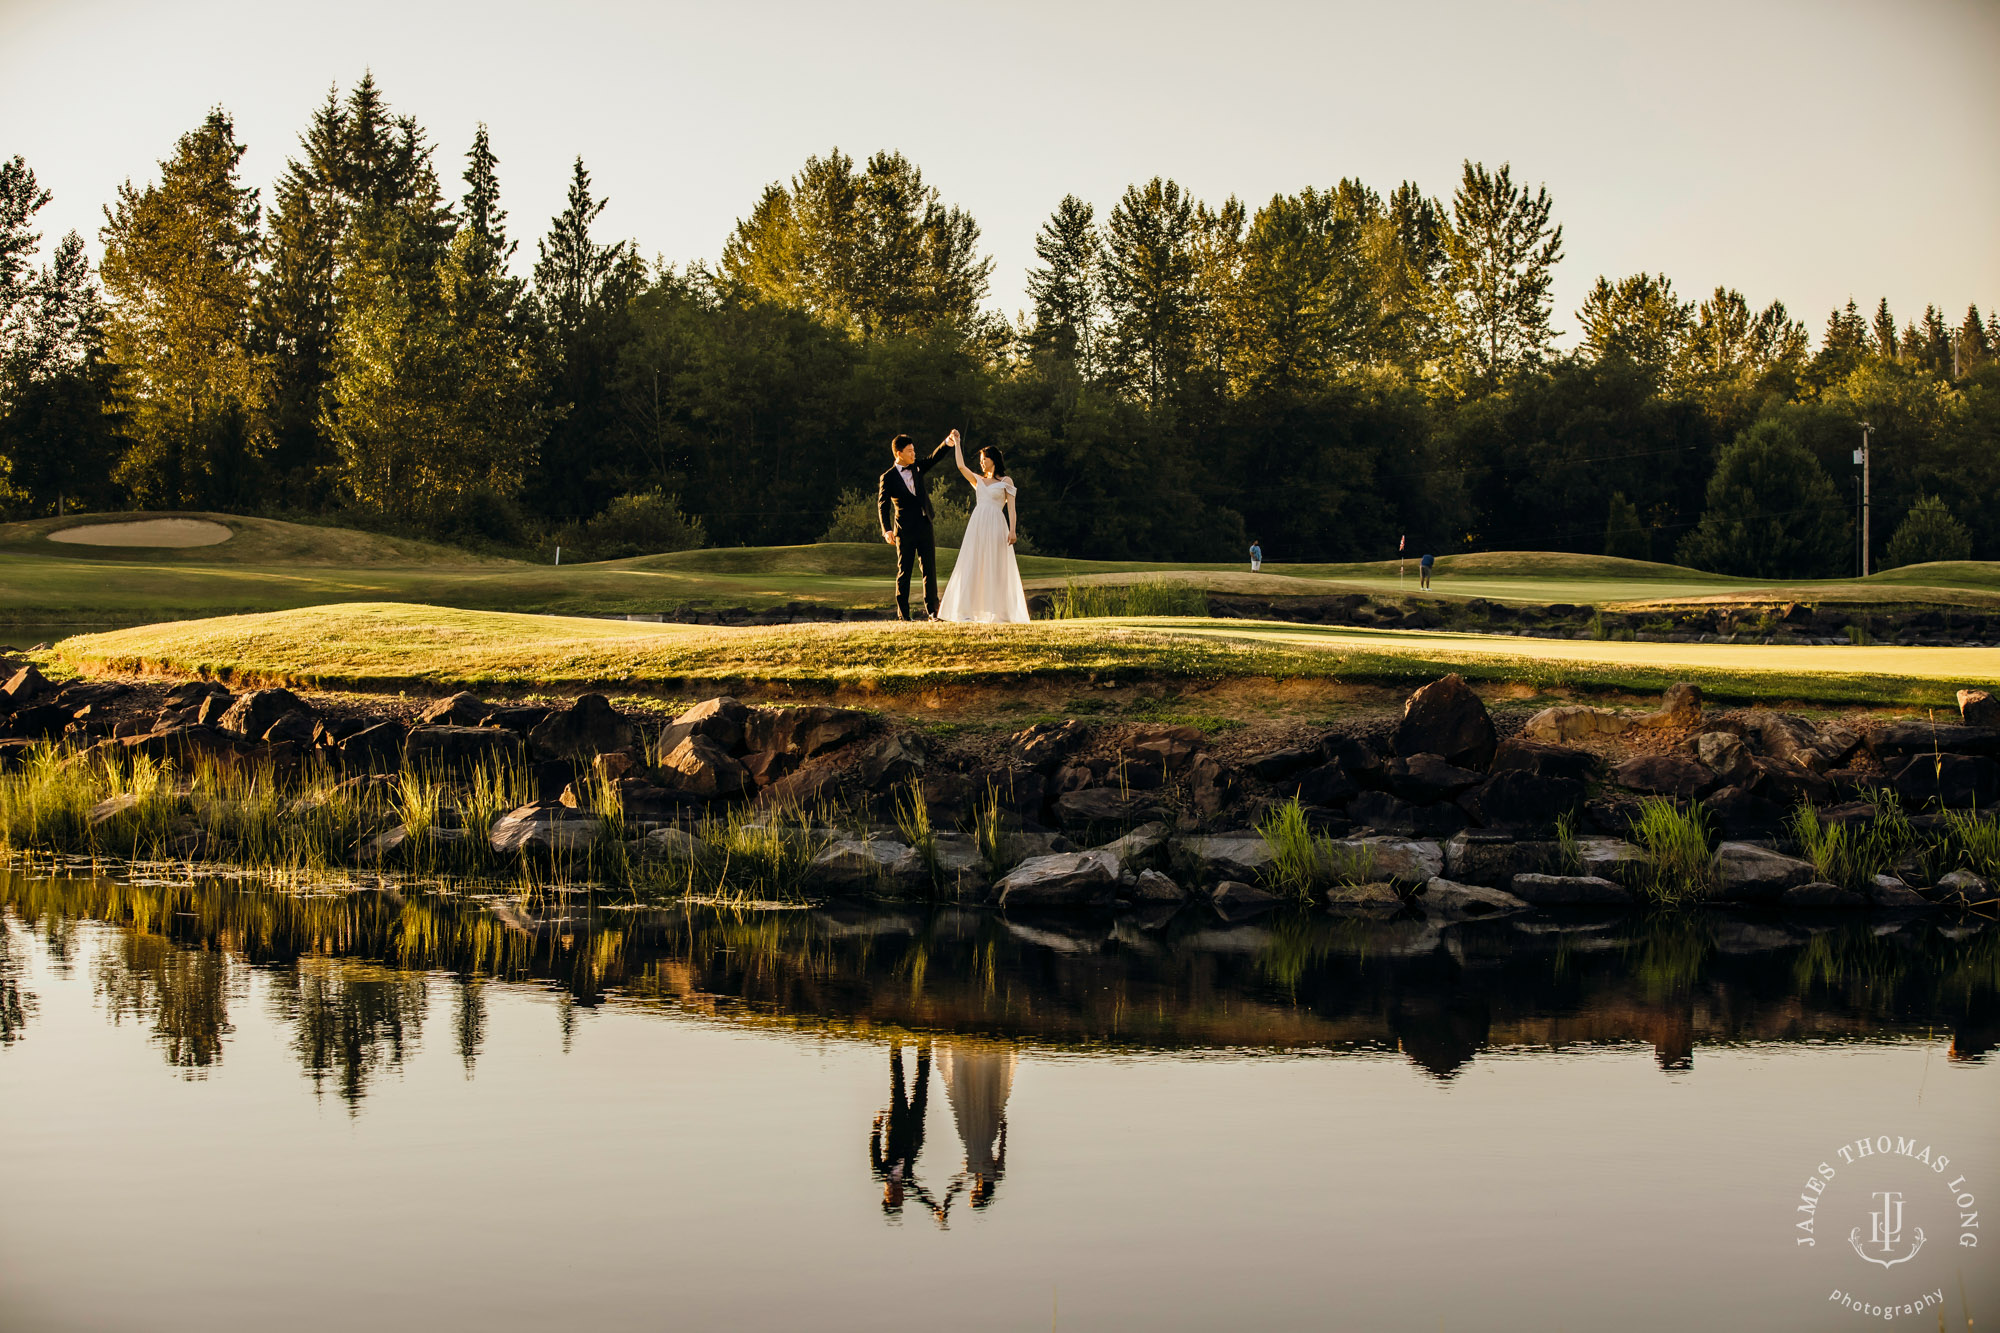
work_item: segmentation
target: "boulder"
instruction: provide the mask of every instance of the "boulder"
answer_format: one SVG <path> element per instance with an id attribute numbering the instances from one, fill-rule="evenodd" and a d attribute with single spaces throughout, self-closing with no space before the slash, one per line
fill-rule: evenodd
<path id="1" fill-rule="evenodd" d="M 1754 756 L 1748 772 L 1737 784 L 1753 795 L 1787 811 L 1802 801 L 1823 804 L 1834 800 L 1834 785 L 1823 776 L 1799 764 L 1766 756 Z"/>
<path id="2" fill-rule="evenodd" d="M 0 739 L 0 773 L 25 765 L 35 746 L 35 741 L 24 739 Z"/>
<path id="3" fill-rule="evenodd" d="M 96 707 L 107 704 L 129 695 L 133 692 L 129 685 L 116 681 L 99 680 L 95 681 L 73 681 L 59 688 L 54 695 L 55 701 L 77 710 Z"/>
<path id="4" fill-rule="evenodd" d="M 1599 758 L 1589 751 L 1566 746 L 1516 738 L 1502 743 L 1497 749 L 1490 771 L 1494 774 L 1518 771 L 1541 777 L 1567 779 L 1581 782 L 1592 776 L 1600 766 Z"/>
<path id="5" fill-rule="evenodd" d="M 1717 847 L 1712 864 L 1716 898 L 1724 901 L 1747 902 L 1772 902 L 1780 899 L 1785 890 L 1817 881 L 1818 873 L 1810 862 L 1746 842 L 1728 841 Z"/>
<path id="6" fill-rule="evenodd" d="M 1885 874 L 1878 874 L 1871 877 L 1866 890 L 1872 906 L 1885 910 L 1923 910 L 1931 905 L 1928 899 L 1897 877 Z"/>
<path id="7" fill-rule="evenodd" d="M 1275 908 L 1283 901 L 1280 896 L 1256 885 L 1238 881 L 1223 881 L 1215 886 L 1210 899 L 1215 910 L 1227 920 L 1238 920 Z"/>
<path id="8" fill-rule="evenodd" d="M 1292 790 L 1302 804 L 1325 807 L 1339 807 L 1354 797 L 1359 788 L 1342 764 L 1336 761 L 1313 768 L 1300 775 L 1292 786 Z"/>
<path id="9" fill-rule="evenodd" d="M 1371 790 L 1358 793 L 1350 801 L 1347 807 L 1347 815 L 1354 825 L 1385 832 L 1415 834 L 1418 811 L 1414 804 L 1386 791 Z"/>
<path id="10" fill-rule="evenodd" d="M 1417 890 L 1415 901 L 1428 916 L 1457 919 L 1526 910 L 1532 906 L 1527 901 L 1501 889 L 1482 884 L 1460 882 L 1440 877 L 1433 877 Z"/>
<path id="11" fill-rule="evenodd" d="M 1045 832 L 1008 832 L 1002 834 L 997 842 L 1001 861 L 1011 866 L 1031 857 L 1079 850 L 1074 843 L 1060 834 Z"/>
<path id="12" fill-rule="evenodd" d="M 197 704 L 205 698 L 216 695 L 228 696 L 229 692 L 226 687 L 215 681 L 195 680 L 182 683 L 169 691 L 163 698 L 163 707 L 181 707 Z"/>
<path id="13" fill-rule="evenodd" d="M 1332 844 L 1335 857 L 1348 858 L 1348 863 L 1368 879 L 1386 879 L 1403 884 L 1420 884 L 1443 874 L 1444 856 L 1441 844 L 1435 841 L 1402 839 L 1390 837 L 1364 837 L 1336 841 Z"/>
<path id="14" fill-rule="evenodd" d="M 261 739 L 266 745 L 292 744 L 309 748 L 314 742 L 318 726 L 310 714 L 300 711 L 295 711 L 282 716 L 265 731 Z"/>
<path id="15" fill-rule="evenodd" d="M 2000 727 L 1934 723 L 1925 719 L 1907 718 L 1883 724 L 1869 733 L 1866 739 L 1868 750 L 1886 767 L 1893 768 L 1911 756 L 1939 754 L 2000 755 Z"/>
<path id="16" fill-rule="evenodd" d="M 40 696 L 53 692 L 52 687 L 44 675 L 33 665 L 27 665 L 15 672 L 0 688 L 0 709 L 21 707 L 31 703 Z"/>
<path id="17" fill-rule="evenodd" d="M 1763 836 L 1782 827 L 1788 813 L 1787 809 L 1741 787 L 1732 785 L 1718 789 L 1706 799 L 1705 804 L 1715 828 L 1727 838 L 1741 839 Z"/>
<path id="18" fill-rule="evenodd" d="M 1320 744 L 1321 753 L 1327 761 L 1338 764 L 1361 787 L 1379 786 L 1382 758 L 1365 740 L 1343 733 L 1335 732 L 1325 737 Z"/>
<path id="19" fill-rule="evenodd" d="M 1267 782 L 1279 782 L 1313 766 L 1319 758 L 1317 749 L 1283 748 L 1255 756 L 1248 761 L 1246 766 L 1254 777 Z"/>
<path id="20" fill-rule="evenodd" d="M 634 742 L 633 727 L 601 693 L 581 695 L 569 708 L 552 713 L 529 732 L 528 741 L 535 758 L 545 760 L 571 759 L 587 761 L 599 753 L 628 749 Z"/>
<path id="21" fill-rule="evenodd" d="M 1453 764 L 1483 770 L 1493 758 L 1498 740 L 1485 705 L 1456 672 L 1418 689 L 1406 701 L 1403 716 L 1395 734 L 1394 750 L 1399 755 L 1433 754 Z"/>
<path id="22" fill-rule="evenodd" d="M 27 705 L 15 711 L 10 719 L 0 719 L 0 733 L 16 739 L 48 739 L 59 735 L 71 720 L 70 710 L 59 704 L 47 703 Z"/>
<path id="23" fill-rule="evenodd" d="M 2000 762 L 1988 757 L 1949 753 L 1917 755 L 1904 762 L 1891 778 L 1891 785 L 1905 806 L 1914 810 L 1934 805 L 1949 809 L 1987 808 L 2000 803 Z"/>
<path id="24" fill-rule="evenodd" d="M 1405 903 L 1393 884 L 1382 881 L 1372 881 L 1363 883 L 1343 883 L 1334 885 L 1325 895 L 1327 909 L 1337 915 L 1389 915 L 1401 910 Z"/>
<path id="25" fill-rule="evenodd" d="M 727 754 L 742 751 L 745 743 L 745 723 L 750 711 L 732 697 L 720 696 L 698 703 L 678 716 L 660 735 L 656 748 L 665 753 L 676 748 L 687 738 L 699 736 L 711 741 Z"/>
<path id="26" fill-rule="evenodd" d="M 933 872 L 939 888 L 947 894 L 962 899 L 981 899 L 989 896 L 992 883 L 991 869 L 976 840 L 970 835 L 959 833 L 941 833 L 935 838 Z"/>
<path id="27" fill-rule="evenodd" d="M 221 720 L 237 702 L 236 697 L 225 691 L 207 695 L 195 702 L 183 720 L 194 725 L 219 728 Z"/>
<path id="28" fill-rule="evenodd" d="M 706 800 L 736 795 L 752 785 L 750 774 L 720 743 L 703 735 L 689 735 L 660 759 L 659 770 L 672 787 L 691 796 Z"/>
<path id="29" fill-rule="evenodd" d="M 1114 898 L 1119 884 L 1117 857 L 1101 849 L 1086 852 L 1054 854 L 1026 859 L 997 881 L 993 889 L 1001 907 L 1046 906 L 1107 906 Z"/>
<path id="30" fill-rule="evenodd" d="M 747 753 L 740 762 L 751 784 L 761 791 L 794 771 L 798 762 L 792 754 L 774 749 Z"/>
<path id="31" fill-rule="evenodd" d="M 1096 849 L 1112 855 L 1117 863 L 1121 873 L 1146 868 L 1161 868 L 1166 862 L 1169 845 L 1169 830 L 1165 822 L 1152 822 L 1134 829 L 1123 836 Z"/>
<path id="32" fill-rule="evenodd" d="M 1832 723 L 1823 730 L 1803 717 L 1766 710 L 1751 710 L 1740 715 L 1736 721 L 1758 754 L 1818 773 L 1822 773 L 1846 760 L 1860 745 L 1860 734 L 1844 724 Z"/>
<path id="33" fill-rule="evenodd" d="M 490 829 L 488 839 L 491 850 L 496 853 L 572 853 L 588 849 L 603 835 L 604 821 L 593 815 L 558 805 L 535 804 L 518 808 L 496 820 Z M 413 738 L 423 730 L 461 730 L 457 729 L 433 728 L 411 732 Z"/>
<path id="34" fill-rule="evenodd" d="M 1429 804 L 1449 800 L 1481 782 L 1481 773 L 1452 765 L 1438 755 L 1422 753 L 1388 760 L 1384 766 L 1385 779 L 1391 792 L 1416 804 Z"/>
<path id="35" fill-rule="evenodd" d="M 1212 755 L 1204 754 L 1197 757 L 1189 767 L 1187 783 L 1190 800 L 1196 814 L 1204 818 L 1214 816 L 1229 802 L 1235 790 L 1234 776 Z"/>
<path id="36" fill-rule="evenodd" d="M 435 850 L 440 848 L 466 845 L 470 836 L 464 829 L 433 826 L 425 829 L 421 836 L 413 836 L 407 825 L 399 824 L 365 841 L 356 848 L 355 859 L 363 865 L 377 865 L 401 852 L 419 847 Z"/>
<path id="37" fill-rule="evenodd" d="M 1824 881 L 1815 881 L 1785 889 L 1778 897 L 1779 906 L 1789 908 L 1856 908 L 1870 905 L 1870 896 Z"/>
<path id="38" fill-rule="evenodd" d="M 1230 835 L 1226 836 L 1190 837 L 1181 839 L 1174 846 L 1175 858 L 1197 883 L 1212 884 L 1227 880 L 1254 881 L 1273 860 L 1273 854 L 1267 841 L 1259 835 Z"/>
<path id="39" fill-rule="evenodd" d="M 836 892 L 908 894 L 929 882 L 928 870 L 918 853 L 907 845 L 889 840 L 841 839 L 829 844 L 810 862 L 807 874 L 817 886 Z"/>
<path id="40" fill-rule="evenodd" d="M 165 728 L 143 735 L 124 738 L 116 742 L 131 757 L 145 756 L 159 762 L 170 761 L 184 764 L 190 762 L 198 755 L 221 757 L 235 756 L 238 752 L 236 739 L 211 727 L 187 725 Z"/>
<path id="41" fill-rule="evenodd" d="M 1650 870 L 1651 860 L 1645 851 L 1631 842 L 1613 838 L 1579 839 L 1577 847 L 1581 873 L 1588 876 L 1610 879 L 1634 888 Z"/>
<path id="42" fill-rule="evenodd" d="M 469 692 L 461 691 L 434 703 L 420 714 L 418 720 L 421 725 L 438 725 L 462 727 L 475 727 L 484 723 L 494 712 L 494 707 Z"/>
<path id="43" fill-rule="evenodd" d="M 123 815 L 136 810 L 139 805 L 139 797 L 133 793 L 122 793 L 108 798 L 95 804 L 87 814 L 88 823 L 94 828 L 102 826 Z"/>
<path id="44" fill-rule="evenodd" d="M 1959 689 L 1956 696 L 1963 724 L 1974 727 L 1993 729 L 2000 728 L 2000 699 L 1985 689 Z"/>
<path id="45" fill-rule="evenodd" d="M 1099 787 L 1067 792 L 1058 798 L 1056 813 L 1061 823 L 1068 828 L 1083 828 L 1095 825 L 1137 825 L 1158 819 L 1163 812 L 1154 800 L 1140 793 L 1125 794 L 1113 788 Z"/>
<path id="46" fill-rule="evenodd" d="M 860 710 L 818 706 L 792 708 L 756 707 L 747 709 L 742 719 L 742 746 L 749 751 L 778 751 L 800 760 L 841 747 L 865 735 L 874 722 L 872 715 Z"/>
<path id="47" fill-rule="evenodd" d="M 879 791 L 923 774 L 926 762 L 926 751 L 920 737 L 913 733 L 885 732 L 862 749 L 854 772 L 868 789 Z"/>
<path id="48" fill-rule="evenodd" d="M 1717 785 L 1717 778 L 1707 767 L 1687 756 L 1670 753 L 1648 753 L 1634 756 L 1613 768 L 1609 776 L 1612 783 L 1643 793 L 1673 797 L 1680 800 L 1691 800 L 1705 794 Z"/>
<path id="49" fill-rule="evenodd" d="M 708 846 L 700 839 L 677 827 L 659 827 L 647 830 L 639 840 L 640 853 L 649 858 L 682 862 L 689 862 L 704 859 Z"/>
<path id="50" fill-rule="evenodd" d="M 500 727 L 515 733 L 524 739 L 538 726 L 549 718 L 556 710 L 540 705 L 519 705 L 515 706 L 495 706 L 481 725 Z"/>
<path id="51" fill-rule="evenodd" d="M 1143 729 L 1135 733 L 1125 747 L 1127 753 L 1154 758 L 1167 773 L 1176 773 L 1185 769 L 1203 743 L 1201 733 L 1192 727 L 1175 726 Z"/>
<path id="52" fill-rule="evenodd" d="M 1630 720 L 1632 726 L 1643 728 L 1668 728 L 1689 729 L 1700 724 L 1703 713 L 1703 697 L 1699 686 L 1690 682 L 1677 682 L 1669 687 L 1663 696 L 1660 708 L 1653 712 L 1639 715 Z"/>
<path id="53" fill-rule="evenodd" d="M 513 733 L 489 727 L 421 726 L 409 731 L 403 741 L 402 763 L 412 770 L 463 774 L 485 767 L 499 767 L 517 762 L 521 757 L 521 742 Z M 387 735 L 371 744 L 387 744 Z"/>
<path id="54" fill-rule="evenodd" d="M 1444 845 L 1443 876 L 1439 882 L 1504 887 L 1519 873 L 1559 873 L 1565 869 L 1559 844 L 1548 841 L 1520 841 L 1503 834 L 1467 831 L 1452 838 Z"/>
<path id="55" fill-rule="evenodd" d="M 1132 901 L 1142 903 L 1179 903 L 1187 897 L 1187 891 L 1176 881 L 1160 871 L 1148 869 L 1140 872 L 1128 887 L 1126 894 Z"/>
<path id="56" fill-rule="evenodd" d="M 1015 762 L 1025 767 L 1045 772 L 1052 771 L 1066 757 L 1089 739 L 1089 729 L 1073 718 L 1059 723 L 1038 723 L 1014 735 L 1010 740 Z"/>
<path id="57" fill-rule="evenodd" d="M 1513 896 L 1536 906 L 1630 905 L 1634 900 L 1631 890 L 1614 881 L 1596 876 L 1575 876 L 1526 873 L 1515 876 L 1510 886 Z"/>
<path id="58" fill-rule="evenodd" d="M 1631 723 L 1627 716 L 1605 709 L 1580 705 L 1559 705 L 1541 711 L 1529 719 L 1522 730 L 1530 740 L 1553 745 L 1588 739 L 1596 736 L 1621 734 L 1629 730 Z"/>
<path id="59" fill-rule="evenodd" d="M 350 772 L 392 772 L 401 765 L 405 742 L 405 730 L 401 724 L 393 721 L 384 721 L 351 733 L 333 746 L 342 768 Z"/>
<path id="60" fill-rule="evenodd" d="M 1693 738 L 1690 744 L 1698 761 L 1723 782 L 1732 782 L 1747 776 L 1751 769 L 1753 756 L 1741 737 L 1729 732 L 1713 731 L 1699 734 Z"/>
<path id="61" fill-rule="evenodd" d="M 1959 869 L 1939 877 L 1935 887 L 1937 896 L 1942 900 L 1958 905 L 1980 905 L 1993 902 L 2000 897 L 2000 890 L 1985 878 L 1969 870 Z"/>
<path id="62" fill-rule="evenodd" d="M 1488 828 L 1526 832 L 1547 830 L 1561 815 L 1581 807 L 1587 795 L 1584 783 L 1576 778 L 1545 775 L 1522 769 L 1498 770 L 1481 785 L 1460 797 L 1458 804 L 1479 824 Z"/>
<path id="63" fill-rule="evenodd" d="M 237 698 L 214 724 L 222 730 L 249 740 L 261 740 L 272 726 L 288 713 L 303 712 L 310 716 L 310 709 L 289 690 L 281 689 L 252 690 Z"/>

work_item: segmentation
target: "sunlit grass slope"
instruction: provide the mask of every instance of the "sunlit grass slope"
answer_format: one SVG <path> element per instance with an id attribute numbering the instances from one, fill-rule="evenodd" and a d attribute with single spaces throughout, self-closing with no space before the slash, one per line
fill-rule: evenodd
<path id="1" fill-rule="evenodd" d="M 1023 626 L 827 624 L 741 629 L 615 622 L 378 603 L 362 603 L 158 625 L 65 639 L 55 656 L 76 669 L 212 674 L 243 681 L 366 688 L 441 688 L 449 686 L 691 688 L 733 682 L 782 682 L 811 687 L 931 685 L 1072 678 L 1088 674 L 1195 681 L 1239 677 L 1299 677 L 1363 681 L 1407 681 L 1455 669 L 1475 679 L 1654 691 L 1677 679 L 1695 679 L 1720 697 L 1947 705 L 1956 683 L 2000 676 L 2000 650 L 1620 643 L 1302 627 L 1270 623 L 1197 619 L 1039 622 Z"/>

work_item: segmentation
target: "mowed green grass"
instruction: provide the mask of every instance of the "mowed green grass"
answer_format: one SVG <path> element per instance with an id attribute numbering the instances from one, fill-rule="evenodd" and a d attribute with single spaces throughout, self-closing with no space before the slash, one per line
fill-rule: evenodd
<path id="1" fill-rule="evenodd" d="M 151 621 L 373 601 L 586 615 L 649 613 L 692 607 L 768 608 L 792 603 L 843 608 L 889 606 L 894 558 L 886 545 L 844 544 L 703 550 L 563 566 L 481 558 L 454 548 L 345 530 L 218 514 L 146 515 L 209 519 L 230 526 L 236 535 L 220 545 L 183 549 L 86 547 L 49 542 L 48 533 L 59 528 L 141 515 L 92 515 L 0 525 L 0 624 L 79 624 Z M 1859 581 L 1808 582 L 1774 586 L 1661 564 L 1573 554 L 1525 552 L 1446 556 L 1440 560 L 1431 596 L 1534 604 L 1571 603 L 1623 608 L 1707 602 L 1833 601 L 2000 607 L 2000 565 L 1972 562 L 1918 566 Z M 1418 596 L 1415 561 L 1352 564 L 1272 564 L 1253 576 L 1244 564 L 1072 560 L 1024 555 L 1020 567 L 1031 590 L 1059 587 L 1069 579 L 1121 583 L 1151 577 L 1195 582 L 1215 592 L 1273 597 L 1362 593 Z M 956 553 L 946 549 L 939 560 L 947 577 Z"/>
<path id="2" fill-rule="evenodd" d="M 818 688 L 888 688 L 1059 680 L 1089 676 L 1190 681 L 1242 678 L 1308 678 L 1362 682 L 1412 682 L 1455 670 L 1472 679 L 1529 683 L 1538 687 L 1656 691 L 1677 680 L 1695 680 L 1721 699 L 1948 706 L 1959 684 L 2000 680 L 2000 650 L 1617 643 L 1438 633 L 1315 628 L 1275 623 L 1201 619 L 1085 620 L 1002 626 L 866 623 L 737 628 L 645 624 L 383 603 L 362 603 L 166 624 L 67 638 L 52 655 L 73 670 L 211 675 L 241 682 L 359 689 L 542 688 L 610 687 L 677 692 L 746 682 Z"/>

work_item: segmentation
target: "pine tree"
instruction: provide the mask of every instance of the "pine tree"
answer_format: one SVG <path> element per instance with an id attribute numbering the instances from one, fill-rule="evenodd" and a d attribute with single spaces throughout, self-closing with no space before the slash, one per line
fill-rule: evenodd
<path id="1" fill-rule="evenodd" d="M 1628 501 L 1623 492 L 1614 492 L 1609 503 L 1603 553 L 1607 556 L 1638 560 L 1651 560 L 1650 535 L 1644 525 L 1637 506 Z"/>
<path id="2" fill-rule="evenodd" d="M 1129 187 L 1108 218 L 1102 281 L 1107 322 L 1103 356 L 1108 377 L 1147 401 L 1159 402 L 1175 391 L 1193 367 L 1200 295 L 1197 280 L 1200 222 L 1195 201 L 1174 182 L 1156 177 L 1146 185 Z"/>
<path id="3" fill-rule="evenodd" d="M 1970 559 L 1972 552 L 1971 535 L 1937 496 L 1925 495 L 1918 499 L 1898 526 L 1885 551 L 1884 569 L 1936 561 L 1962 561 Z"/>
<path id="4" fill-rule="evenodd" d="M 1544 186 L 1533 193 L 1513 182 L 1509 164 L 1494 172 L 1467 160 L 1444 234 L 1445 270 L 1439 290 L 1439 323 L 1444 339 L 1448 378 L 1462 393 L 1491 386 L 1518 369 L 1541 362 L 1555 337 L 1550 318 L 1552 270 L 1561 257 L 1562 227 L 1551 225 L 1553 202 Z"/>
<path id="5" fill-rule="evenodd" d="M 543 319 L 554 334 L 558 345 L 568 342 L 582 330 L 600 304 L 607 286 L 628 260 L 625 244 L 600 245 L 592 239 L 591 228 L 609 202 L 593 198 L 589 173 L 579 156 L 574 164 L 565 210 L 552 221 L 549 235 L 538 243 L 538 258 L 534 270 L 534 288 Z"/>
<path id="6" fill-rule="evenodd" d="M 1872 323 L 1873 349 L 1874 356 L 1890 362 L 1898 358 L 1899 342 L 1894 319 L 1885 297 L 1879 301 Z"/>
<path id="7" fill-rule="evenodd" d="M 1615 286 L 1601 275 L 1576 315 L 1583 332 L 1583 352 L 1594 360 L 1621 358 L 1654 373 L 1663 384 L 1676 377 L 1686 360 L 1695 323 L 1693 306 L 1678 299 L 1667 276 L 1641 273 L 1620 280 Z"/>
<path id="8" fill-rule="evenodd" d="M 1847 509 L 1823 469 L 1788 425 L 1766 419 L 1751 427 L 1724 450 L 1707 488 L 1707 505 L 1697 526 L 1681 541 L 1679 562 L 1708 571 L 1764 578 L 1818 578 L 1837 574 L 1849 558 Z"/>
<path id="9" fill-rule="evenodd" d="M 41 187 L 22 156 L 18 155 L 0 165 L 0 335 L 9 328 L 32 280 L 31 264 L 40 242 L 40 234 L 32 230 L 32 216 L 51 200 L 51 193 Z"/>
<path id="10" fill-rule="evenodd" d="M 1969 305 L 1964 319 L 1955 335 L 1958 374 L 1962 377 L 1993 360 L 1995 348 L 1982 321 L 1977 306 Z"/>
<path id="11" fill-rule="evenodd" d="M 133 445 L 120 468 L 120 478 L 138 501 L 155 507 L 198 506 L 240 496 L 248 450 L 248 417 L 255 389 L 248 335 L 260 215 L 256 189 L 237 184 L 243 149 L 227 113 L 218 108 L 195 130 L 181 136 L 156 185 L 120 187 L 115 207 L 107 210 L 102 278 L 112 302 L 107 329 L 107 351 L 117 366 Z"/>
<path id="12" fill-rule="evenodd" d="M 1823 390 L 1843 381 L 1871 355 L 1870 330 L 1851 298 L 1844 308 L 1836 308 L 1829 316 L 1819 350 L 1811 361 L 1809 379 L 1814 387 Z"/>
<path id="13" fill-rule="evenodd" d="M 1322 193 L 1309 188 L 1293 196 L 1277 195 L 1257 212 L 1243 241 L 1241 276 L 1225 315 L 1235 330 L 1238 348 L 1230 379 L 1239 389 L 1286 394 L 1323 384 L 1340 368 L 1365 358 L 1374 329 L 1373 278 L 1363 252 L 1364 226 L 1380 217 L 1379 202 L 1357 197 L 1360 191 Z"/>
<path id="14" fill-rule="evenodd" d="M 1102 248 L 1091 205 L 1070 194 L 1064 198 L 1037 235 L 1035 247 L 1040 266 L 1028 272 L 1027 289 L 1034 306 L 1029 345 L 1038 353 L 1074 365 L 1087 378 L 1092 375 L 1100 300 L 1100 272 Z"/>

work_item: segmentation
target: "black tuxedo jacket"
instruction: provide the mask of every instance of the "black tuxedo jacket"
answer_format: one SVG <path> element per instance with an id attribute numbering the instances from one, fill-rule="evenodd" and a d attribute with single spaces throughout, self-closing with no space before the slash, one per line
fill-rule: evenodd
<path id="1" fill-rule="evenodd" d="M 927 493 L 926 473 L 946 456 L 948 446 L 941 443 L 929 458 L 919 458 L 909 466 L 915 480 L 914 489 L 904 483 L 901 468 L 893 465 L 882 474 L 878 486 L 878 514 L 883 530 L 899 536 L 906 531 L 914 534 L 930 532 L 933 519 L 933 509 Z"/>

